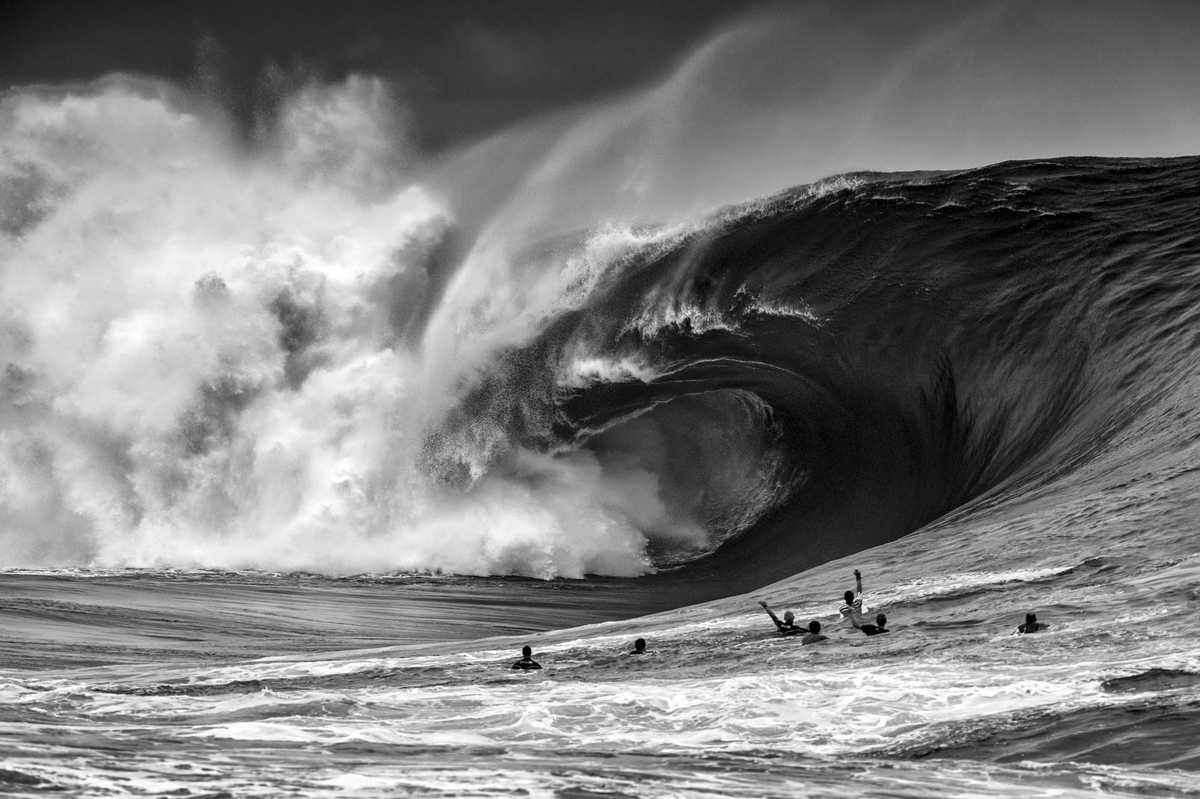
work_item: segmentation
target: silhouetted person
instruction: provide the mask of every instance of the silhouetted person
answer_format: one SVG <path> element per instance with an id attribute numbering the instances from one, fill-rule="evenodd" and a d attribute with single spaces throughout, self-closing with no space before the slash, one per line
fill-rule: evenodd
<path id="1" fill-rule="evenodd" d="M 785 612 L 782 622 L 769 607 L 765 601 L 760 601 L 759 604 L 768 614 L 776 626 L 781 635 L 796 635 L 804 633 L 804 629 L 795 624 L 794 619 L 794 614 L 790 611 Z"/>
<path id="2" fill-rule="evenodd" d="M 844 604 L 838 609 L 843 620 L 849 620 L 852 626 L 861 629 L 863 624 L 862 609 L 862 583 L 860 570 L 855 569 L 854 573 L 856 584 L 856 590 L 844 592 Z"/>
<path id="3" fill-rule="evenodd" d="M 866 635 L 871 636 L 889 632 L 886 628 L 887 617 L 881 613 L 875 617 L 875 624 L 864 624 L 859 627 Z"/>
<path id="4" fill-rule="evenodd" d="M 808 630 L 800 640 L 801 644 L 814 644 L 818 641 L 824 641 L 828 640 L 825 636 L 821 635 L 821 622 L 814 619 L 808 623 Z"/>
<path id="5" fill-rule="evenodd" d="M 634 643 L 634 649 L 628 654 L 637 655 L 641 655 L 646 653 L 646 641 L 642 638 L 637 638 Z"/>
<path id="6" fill-rule="evenodd" d="M 532 659 L 532 651 L 530 646 L 527 645 L 522 648 L 522 658 L 512 664 L 511 669 L 528 670 L 535 670 L 542 669 L 541 665 Z"/>
<path id="7" fill-rule="evenodd" d="M 1042 630 L 1047 629 L 1049 625 L 1043 623 L 1039 623 L 1035 613 L 1026 613 L 1025 622 L 1018 626 L 1018 632 L 1023 634 L 1026 633 L 1033 633 Z"/>

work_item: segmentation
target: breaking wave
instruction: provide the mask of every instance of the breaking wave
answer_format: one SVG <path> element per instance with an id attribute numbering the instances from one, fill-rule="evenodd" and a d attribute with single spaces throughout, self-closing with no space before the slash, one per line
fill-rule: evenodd
<path id="1" fill-rule="evenodd" d="M 596 186 L 597 152 L 625 151 L 630 130 L 659 130 L 658 107 L 673 113 L 722 65 L 722 52 L 753 53 L 761 29 L 722 34 L 654 92 L 587 113 L 573 128 L 554 120 L 517 138 L 558 137 L 549 157 L 500 189 L 477 183 L 504 136 L 432 166 L 410 148 L 404 115 L 385 82 L 363 76 L 295 91 L 249 142 L 222 112 L 163 83 L 118 77 L 79 87 L 14 89 L 0 103 L 0 566 L 264 568 L 337 574 L 404 571 L 555 576 L 715 573 L 757 584 L 814 562 L 897 537 L 949 512 L 1072 474 L 1195 364 L 1198 161 L 1068 159 L 1005 163 L 972 171 L 844 175 L 713 212 L 675 202 L 692 184 L 649 190 L 637 162 L 590 198 L 578 186 Z M 763 173 L 704 197 L 707 207 L 771 188 Z M 641 198 L 626 215 L 613 213 L 623 192 Z M 671 141 L 651 137 L 650 164 Z"/>

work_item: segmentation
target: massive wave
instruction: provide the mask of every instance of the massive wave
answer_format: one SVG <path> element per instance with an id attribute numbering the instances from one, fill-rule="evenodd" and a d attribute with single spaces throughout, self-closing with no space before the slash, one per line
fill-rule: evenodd
<path id="1" fill-rule="evenodd" d="M 751 151 L 730 142 L 802 125 L 795 113 L 767 121 L 751 105 L 780 106 L 776 94 L 743 91 L 761 63 L 796 48 L 759 23 L 719 35 L 655 90 L 504 134 L 431 166 L 409 148 L 404 116 L 384 81 L 363 76 L 291 92 L 251 139 L 208 102 L 161 83 L 118 76 L 82 87 L 14 89 L 0 103 L 0 566 L 65 565 L 252 568 L 338 573 L 412 571 L 559 576 L 721 573 L 730 587 L 790 574 L 799 566 L 897 537 L 943 514 L 1071 473 L 1194 361 L 1197 162 L 1046 160 L 957 172 L 843 175 L 748 203 L 710 209 L 822 173 L 880 144 L 861 122 L 894 114 L 876 91 L 867 113 L 827 108 L 799 145 L 790 133 L 769 140 L 767 149 L 824 153 L 787 172 L 720 162 L 712 154 Z M 821 150 L 855 117 L 859 150 Z M 908 69 L 929 67 L 929 42 L 906 51 Z M 953 38 L 980 36 L 975 13 L 953 28 Z M 893 67 L 880 85 L 904 83 Z M 928 162 L 910 152 L 891 163 Z"/>
<path id="2" fill-rule="evenodd" d="M 752 584 L 898 537 L 944 514 L 1021 493 L 1076 475 L 1115 435 L 1146 424 L 1152 403 L 1192 374 L 1196 361 L 1194 284 L 1200 251 L 1200 160 L 1070 160 L 1007 163 L 968 172 L 851 176 L 728 211 L 664 251 L 645 252 L 582 312 L 563 320 L 546 335 L 563 351 L 588 355 L 571 367 L 594 378 L 559 394 L 559 435 L 606 460 L 651 465 L 677 514 L 698 520 L 721 549 L 707 561 L 727 579 Z"/>

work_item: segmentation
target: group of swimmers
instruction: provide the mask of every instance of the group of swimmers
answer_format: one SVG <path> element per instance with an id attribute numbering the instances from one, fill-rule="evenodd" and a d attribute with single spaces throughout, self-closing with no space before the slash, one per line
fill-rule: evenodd
<path id="1" fill-rule="evenodd" d="M 876 615 L 874 624 L 864 622 L 862 611 L 862 580 L 860 570 L 854 569 L 855 591 L 847 590 L 843 596 L 844 602 L 839 609 L 839 614 L 843 620 L 848 620 L 852 626 L 869 636 L 888 633 L 886 615 L 882 613 Z M 776 626 L 779 633 L 785 636 L 800 635 L 802 644 L 814 643 L 828 639 L 821 632 L 821 623 L 812 619 L 805 628 L 796 624 L 794 614 L 790 611 L 786 611 L 782 620 L 772 611 L 765 601 L 759 601 L 760 605 L 767 613 Z"/>
<path id="2" fill-rule="evenodd" d="M 876 615 L 874 624 L 865 622 L 862 613 L 862 579 L 860 570 L 854 569 L 855 589 L 846 591 L 843 596 L 844 602 L 839 609 L 839 615 L 856 629 L 869 636 L 888 633 L 886 614 L 880 613 Z M 822 627 L 819 621 L 813 619 L 805 626 L 796 625 L 794 613 L 790 610 L 785 612 L 781 621 L 764 600 L 758 603 L 764 609 L 774 623 L 781 636 L 800 636 L 801 644 L 809 644 L 827 640 L 826 636 L 821 634 Z M 530 670 L 543 668 L 532 657 L 531 646 L 525 646 L 522 651 L 522 658 L 511 665 L 511 669 Z M 1032 633 L 1047 629 L 1049 625 L 1038 622 L 1035 613 L 1027 613 L 1024 623 L 1018 626 L 1018 634 Z M 646 654 L 646 641 L 639 637 L 634 643 L 634 649 L 628 654 L 637 655 Z"/>

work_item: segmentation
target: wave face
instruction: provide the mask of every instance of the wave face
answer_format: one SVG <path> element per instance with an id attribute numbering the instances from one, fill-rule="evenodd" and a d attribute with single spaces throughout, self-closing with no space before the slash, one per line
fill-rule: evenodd
<path id="1" fill-rule="evenodd" d="M 407 159 L 384 84 L 356 77 L 339 86 L 304 89 L 283 104 L 274 128 L 249 151 L 214 117 L 153 84 L 10 95 L 3 104 L 2 284 L 0 451 L 3 564 L 249 568 L 332 573 L 422 571 L 542 576 L 716 574 L 730 586 L 766 582 L 812 563 L 899 537 L 955 509 L 1034 488 L 1077 471 L 1191 371 L 1194 361 L 1200 160 L 1068 160 L 1010 163 L 960 173 L 852 174 L 668 227 L 611 226 L 497 248 L 486 229 L 464 249 L 447 205 L 396 166 Z"/>
<path id="2" fill-rule="evenodd" d="M 655 471 L 671 508 L 705 528 L 720 574 L 745 573 L 751 583 L 789 575 L 806 565 L 891 540 L 953 510 L 1023 494 L 1072 474 L 1104 452 L 1114 436 L 1146 423 L 1151 406 L 1190 375 L 1196 360 L 1199 160 L 1067 160 L 1007 163 L 966 172 L 850 176 L 728 211 L 703 227 L 628 264 L 583 311 L 559 322 L 545 338 L 570 354 L 568 369 L 592 378 L 561 396 L 560 436 L 605 460 L 636 463 Z"/>

